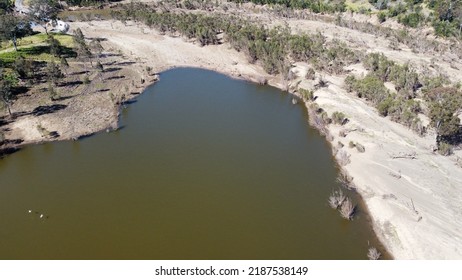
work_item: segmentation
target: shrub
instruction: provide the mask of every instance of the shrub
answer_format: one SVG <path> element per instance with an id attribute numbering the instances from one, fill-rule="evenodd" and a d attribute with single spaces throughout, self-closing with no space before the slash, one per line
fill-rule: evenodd
<path id="1" fill-rule="evenodd" d="M 381 23 L 385 22 L 387 17 L 386 18 L 386 13 L 384 12 L 379 12 L 377 15 L 377 16 L 379 23 Z"/>
<path id="2" fill-rule="evenodd" d="M 423 15 L 421 13 L 417 13 L 415 12 L 406 15 L 402 15 L 398 18 L 398 22 L 406 26 L 412 27 L 414 28 L 418 27 L 420 23 L 423 19 Z"/>
<path id="3" fill-rule="evenodd" d="M 310 80 L 314 80 L 315 78 L 315 70 L 313 68 L 309 68 L 307 71 L 306 75 L 305 76 L 306 79 Z"/>
<path id="4" fill-rule="evenodd" d="M 358 152 L 363 153 L 365 152 L 365 147 L 362 145 L 358 143 L 355 144 L 355 145 Z"/>
<path id="5" fill-rule="evenodd" d="M 347 83 L 347 88 L 352 90 L 356 92 L 358 97 L 367 99 L 376 105 L 383 101 L 383 100 L 389 96 L 389 93 L 384 84 L 380 79 L 373 75 L 369 74 L 364 78 L 359 80 L 350 78 L 346 81 Z"/>
<path id="6" fill-rule="evenodd" d="M 84 84 L 89 84 L 90 82 L 89 76 L 87 75 L 85 75 L 83 81 Z"/>
<path id="7" fill-rule="evenodd" d="M 339 136 L 342 137 L 346 137 L 347 135 L 347 131 L 344 129 L 343 129 L 339 131 Z"/>
<path id="8" fill-rule="evenodd" d="M 348 148 L 354 148 L 356 146 L 354 142 L 352 141 L 350 141 L 348 146 L 350 147 Z"/>
<path id="9" fill-rule="evenodd" d="M 333 123 L 342 125 L 346 117 L 345 117 L 344 113 L 336 111 L 332 115 L 332 119 Z"/>
<path id="10" fill-rule="evenodd" d="M 59 96 L 55 88 L 53 83 L 50 80 L 48 83 L 48 92 L 49 96 L 52 101 L 56 100 Z"/>
<path id="11" fill-rule="evenodd" d="M 32 70 L 32 65 L 30 61 L 25 59 L 22 55 L 19 55 L 14 62 L 14 64 L 13 66 L 15 70 L 18 74 L 20 78 L 27 78 L 29 77 Z"/>
<path id="12" fill-rule="evenodd" d="M 332 123 L 332 119 L 328 117 L 328 115 L 326 111 L 322 111 L 324 112 L 321 112 L 320 116 L 323 121 L 325 124 L 329 124 Z"/>
<path id="13" fill-rule="evenodd" d="M 384 117 L 388 115 L 390 109 L 393 105 L 394 104 L 394 100 L 393 97 L 389 96 L 380 102 L 377 106 L 377 108 L 379 115 Z"/>
<path id="14" fill-rule="evenodd" d="M 438 153 L 439 153 L 444 156 L 448 156 L 452 154 L 453 152 L 452 146 L 449 144 L 448 143 L 440 142 L 438 146 Z"/>
<path id="15" fill-rule="evenodd" d="M 299 90 L 300 94 L 304 100 L 308 101 L 312 101 L 314 98 L 314 94 L 312 90 L 309 90 L 301 88 Z"/>
<path id="16" fill-rule="evenodd" d="M 322 76 L 320 76 L 317 85 L 316 83 L 316 87 L 320 88 L 325 87 L 327 87 L 329 82 Z"/>

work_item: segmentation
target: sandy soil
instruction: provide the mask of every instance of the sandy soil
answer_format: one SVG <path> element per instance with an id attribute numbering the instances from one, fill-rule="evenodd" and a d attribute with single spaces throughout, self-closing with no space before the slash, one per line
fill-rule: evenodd
<path id="1" fill-rule="evenodd" d="M 393 256 L 398 259 L 462 259 L 462 207 L 460 203 L 462 199 L 462 168 L 456 164 L 457 156 L 445 157 L 433 153 L 431 149 L 435 142 L 435 135 L 430 132 L 426 137 L 420 137 L 402 126 L 378 115 L 376 110 L 343 89 L 343 76 L 325 76 L 329 82 L 329 86 L 316 91 L 316 102 L 331 115 L 335 111 L 345 112 L 350 121 L 343 127 L 331 124 L 328 128 L 333 137 L 333 146 L 340 140 L 345 146 L 341 149 L 350 155 L 351 162 L 343 168 L 354 178 L 353 182 L 369 209 L 377 234 Z M 127 68 L 138 73 L 134 77 L 150 79 L 145 66 L 152 67 L 155 73 L 174 67 L 183 66 L 199 67 L 218 71 L 236 77 L 262 82 L 266 79 L 273 86 L 284 87 L 278 77 L 269 77 L 260 66 L 248 64 L 245 54 L 236 52 L 227 45 L 201 47 L 183 39 L 160 35 L 155 31 L 130 22 L 126 25 L 119 22 L 107 21 L 85 23 L 73 23 L 72 28 L 80 27 L 87 37 L 102 37 L 108 39 L 102 43 L 105 49 L 119 50 L 130 61 L 136 62 Z M 373 46 L 378 42 L 375 38 L 346 29 L 342 31 L 334 26 L 327 26 L 312 22 L 292 22 L 302 30 L 320 28 L 330 36 L 340 33 L 346 41 L 360 35 L 363 47 L 380 51 L 386 42 Z M 425 63 L 429 58 L 422 55 L 398 52 L 395 57 L 393 51 L 384 47 L 383 51 L 399 61 L 405 61 L 411 59 Z M 114 125 L 115 118 L 106 112 L 91 111 L 87 115 L 95 116 L 102 114 L 101 130 L 105 126 Z M 363 153 L 347 147 L 350 141 L 360 143 L 365 146 L 367 152 Z M 300 86 L 304 88 L 313 88 L 313 82 L 298 78 L 291 83 L 301 82 Z M 302 78 L 307 67 L 305 64 L 297 64 L 297 71 Z M 354 73 L 366 72 L 359 64 L 351 68 Z M 351 130 L 346 137 L 339 137 L 338 132 L 342 129 Z M 72 121 L 63 117 L 63 122 L 68 122 L 66 129 L 74 130 Z M 23 126 L 22 130 L 32 131 L 35 124 Z M 36 132 L 29 132 L 30 140 L 39 137 Z M 43 123 L 53 129 L 54 122 Z M 19 120 L 15 125 L 22 126 Z M 60 135 L 67 135 L 64 130 Z"/>
<path id="2" fill-rule="evenodd" d="M 374 109 L 342 89 L 343 81 L 342 77 L 328 77 L 329 86 L 315 92 L 316 102 L 330 115 L 336 111 L 344 112 L 350 120 L 345 126 L 330 125 L 328 129 L 333 137 L 332 144 L 336 146 L 339 141 L 346 145 L 341 149 L 349 155 L 351 162 L 344 167 L 353 180 L 355 186 L 365 201 L 374 222 L 374 228 L 379 237 L 396 259 L 462 259 L 462 253 L 462 208 L 460 204 L 462 197 L 462 168 L 456 164 L 456 156 L 444 157 L 432 152 L 431 148 L 435 142 L 435 133 L 430 133 L 425 137 L 419 137 L 401 125 L 379 116 Z M 349 141 L 362 144 L 366 149 L 365 153 L 360 153 L 354 148 L 348 148 Z M 339 130 L 350 131 L 345 138 L 339 136 Z M 310 83 L 302 82 L 301 87 L 311 88 Z"/>

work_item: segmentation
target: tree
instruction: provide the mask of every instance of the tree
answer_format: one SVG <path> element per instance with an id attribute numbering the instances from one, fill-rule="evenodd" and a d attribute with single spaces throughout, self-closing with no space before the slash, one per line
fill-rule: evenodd
<path id="1" fill-rule="evenodd" d="M 85 59 L 90 59 L 92 55 L 90 49 L 86 43 L 85 40 L 84 36 L 80 28 L 78 28 L 74 31 L 74 35 L 73 39 L 75 44 L 75 48 L 77 53 L 77 56 L 84 61 L 85 71 L 86 69 Z"/>
<path id="2" fill-rule="evenodd" d="M 19 56 L 18 56 L 14 62 L 13 67 L 15 71 L 16 71 L 20 78 L 27 78 L 29 77 L 32 70 L 32 66 L 31 61 L 27 60 L 21 55 Z"/>
<path id="3" fill-rule="evenodd" d="M 97 69 L 101 72 L 105 71 L 104 70 L 104 68 L 100 61 L 98 60 L 96 64 L 96 69 Z"/>
<path id="4" fill-rule="evenodd" d="M 10 11 L 12 7 L 12 1 L 8 0 L 0 0 L 0 13 L 1 11 L 1 10 L 6 11 Z"/>
<path id="5" fill-rule="evenodd" d="M 55 100 L 58 95 L 55 89 L 59 79 L 63 77 L 61 70 L 57 64 L 53 61 L 52 61 L 47 64 L 48 88 L 48 90 L 51 101 Z"/>
<path id="6" fill-rule="evenodd" d="M 52 20 L 56 20 L 57 14 L 59 10 L 58 2 L 55 0 L 30 0 L 30 10 L 29 15 L 31 19 L 35 21 L 45 29 L 46 34 L 48 34 L 47 24 Z"/>
<path id="7" fill-rule="evenodd" d="M 426 97 L 429 102 L 429 116 L 431 120 L 431 123 L 435 128 L 440 139 L 449 139 L 459 134 L 460 130 L 460 120 L 457 115 L 458 110 L 462 107 L 462 98 L 458 89 L 450 87 L 440 87 L 432 90 L 427 93 Z M 455 139 L 456 141 L 461 139 Z"/>
<path id="8" fill-rule="evenodd" d="M 63 77 L 63 75 L 60 68 L 59 67 L 54 61 L 50 61 L 47 65 L 47 72 L 48 80 L 52 82 L 52 83 L 56 85 L 57 84 L 59 79 Z"/>
<path id="9" fill-rule="evenodd" d="M 101 55 L 103 50 L 104 50 L 100 42 L 100 39 L 94 38 L 96 39 L 92 39 L 89 44 L 89 47 L 92 52 L 96 54 L 97 58 L 100 58 Z"/>
<path id="10" fill-rule="evenodd" d="M 66 76 L 67 74 L 67 69 L 69 68 L 69 64 L 66 58 L 65 57 L 61 57 L 60 64 L 61 68 L 65 70 Z"/>
<path id="11" fill-rule="evenodd" d="M 58 40 L 53 37 L 53 35 L 49 34 L 46 41 L 48 44 L 50 48 L 50 53 L 55 56 L 58 57 L 61 55 L 61 44 Z"/>
<path id="12" fill-rule="evenodd" d="M 6 14 L 0 14 L 0 42 L 3 40 L 11 40 L 16 51 L 17 51 L 17 39 L 23 37 L 32 33 L 31 27 L 29 22 L 25 18 L 16 16 L 7 12 Z"/>
<path id="13" fill-rule="evenodd" d="M 78 45 L 85 44 L 85 38 L 80 28 L 77 28 L 74 32 L 74 36 L 73 38 L 74 42 Z"/>
<path id="14" fill-rule="evenodd" d="M 12 73 L 7 73 L 1 69 L 0 70 L 0 78 L 1 76 L 0 85 L 0 100 L 6 107 L 10 116 L 12 116 L 11 107 L 14 96 L 13 97 L 12 87 L 13 87 L 17 84 L 17 80 L 16 76 Z"/>

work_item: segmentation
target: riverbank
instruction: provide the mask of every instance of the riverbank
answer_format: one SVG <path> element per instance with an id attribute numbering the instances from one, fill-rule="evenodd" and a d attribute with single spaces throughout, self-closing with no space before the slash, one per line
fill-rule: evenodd
<path id="1" fill-rule="evenodd" d="M 350 120 L 345 126 L 329 125 L 327 129 L 332 147 L 338 147 L 339 140 L 344 146 L 336 154 L 348 156 L 350 163 L 342 167 L 353 178 L 352 182 L 363 198 L 371 214 L 375 231 L 390 253 L 397 259 L 462 259 L 462 235 L 458 230 L 462 225 L 462 209 L 459 205 L 462 197 L 462 190 L 458 189 L 462 181 L 462 168 L 456 165 L 456 156 L 444 157 L 433 153 L 430 147 L 435 143 L 435 135 L 431 133 L 424 137 L 419 137 L 406 128 L 378 115 L 376 110 L 344 90 L 342 76 L 324 76 L 329 86 L 315 90 L 316 103 L 330 115 L 336 111 L 342 111 Z M 287 85 L 278 77 L 269 76 L 257 65 L 249 64 L 244 54 L 236 52 L 227 44 L 201 47 L 180 37 L 165 36 L 140 24 L 130 22 L 126 24 L 110 21 L 72 23 L 72 28 L 80 27 L 86 36 L 105 38 L 102 43 L 104 48 L 124 55 L 112 57 L 114 63 L 123 63 L 127 75 L 118 74 L 129 78 L 107 83 L 109 91 L 115 90 L 120 97 L 125 90 L 124 85 L 129 84 L 141 92 L 141 78 L 149 83 L 148 67 L 151 73 L 157 73 L 178 66 L 198 67 L 216 71 L 235 77 L 286 89 Z M 89 134 L 113 126 L 117 120 L 117 112 L 107 93 L 95 93 L 94 98 L 101 98 L 101 104 L 83 96 L 78 99 L 86 104 L 87 117 L 76 111 L 77 117 L 68 114 L 68 120 L 55 127 L 51 125 L 67 118 L 56 113 L 41 116 L 43 124 L 47 119 L 50 130 L 58 131 L 62 140 L 74 138 L 76 134 Z M 314 81 L 304 79 L 308 66 L 303 64 L 296 64 L 294 71 L 297 77 L 290 83 L 308 89 L 314 89 Z M 11 132 L 24 131 L 29 133 L 28 143 L 46 141 L 40 134 L 29 132 L 36 131 L 36 123 L 12 128 Z M 364 154 L 348 147 L 350 141 L 365 146 Z M 359 64 L 350 68 L 354 72 L 365 71 Z M 346 137 L 338 136 L 341 130 L 347 131 Z M 88 127 L 94 120 L 98 126 Z M 101 118 L 101 113 L 107 117 Z"/>

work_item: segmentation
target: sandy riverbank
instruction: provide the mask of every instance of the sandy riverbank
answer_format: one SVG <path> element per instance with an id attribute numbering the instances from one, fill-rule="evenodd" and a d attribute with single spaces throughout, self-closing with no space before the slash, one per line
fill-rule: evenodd
<path id="1" fill-rule="evenodd" d="M 462 168 L 456 165 L 456 156 L 445 157 L 432 153 L 430 147 L 435 143 L 435 135 L 430 133 L 424 138 L 419 137 L 404 127 L 378 115 L 375 110 L 343 89 L 343 77 L 325 76 L 329 82 L 329 86 L 316 91 L 316 102 L 331 115 L 335 111 L 344 112 L 351 121 L 344 126 L 330 125 L 328 129 L 333 138 L 332 143 L 335 147 L 340 140 L 345 146 L 341 149 L 350 155 L 351 163 L 343 167 L 353 178 L 353 183 L 364 199 L 372 217 L 375 231 L 393 256 L 398 259 L 462 259 L 462 208 L 460 204 L 462 197 Z M 122 53 L 124 57 L 114 58 L 115 63 L 126 61 L 131 63 L 125 64 L 126 77 L 110 85 L 111 90 L 124 91 L 123 85 L 135 81 L 134 88 L 142 88 L 138 80 L 151 81 L 145 67 L 152 67 L 152 72 L 159 72 L 178 66 L 199 67 L 217 71 L 231 76 L 259 82 L 267 80 L 269 84 L 280 88 L 284 87 L 279 78 L 268 76 L 260 66 L 249 64 L 244 54 L 236 52 L 226 44 L 215 46 L 201 47 L 185 40 L 162 35 L 141 25 L 129 22 L 126 26 L 120 22 L 106 21 L 73 23 L 72 28 L 80 27 L 86 37 L 98 37 L 108 39 L 102 43 L 106 50 Z M 68 139 L 77 134 L 89 134 L 115 125 L 117 114 L 107 94 L 95 92 L 93 99 L 104 99 L 92 107 L 88 107 L 88 112 L 84 115 L 76 111 L 77 116 L 69 115 L 69 119 L 56 113 L 40 116 L 44 118 L 41 122 L 60 133 L 62 139 Z M 12 131 L 27 135 L 26 139 L 31 143 L 43 139 L 40 134 L 34 133 L 36 124 L 28 124 L 36 119 L 32 118 L 24 125 L 17 121 Z M 365 154 L 347 147 L 350 141 L 361 143 L 366 149 Z M 297 78 L 292 83 L 300 82 L 302 88 L 313 88 L 312 82 Z M 300 77 L 304 77 L 307 66 L 298 63 L 296 68 Z M 352 130 L 346 137 L 337 136 L 340 129 Z M 89 100 L 83 95 L 79 100 L 88 104 Z M 352 71 L 363 71 L 358 64 Z M 414 155 L 414 159 L 402 157 L 404 155 Z M 87 126 L 96 121 L 97 125 Z M 59 125 L 61 118 L 65 120 Z"/>

